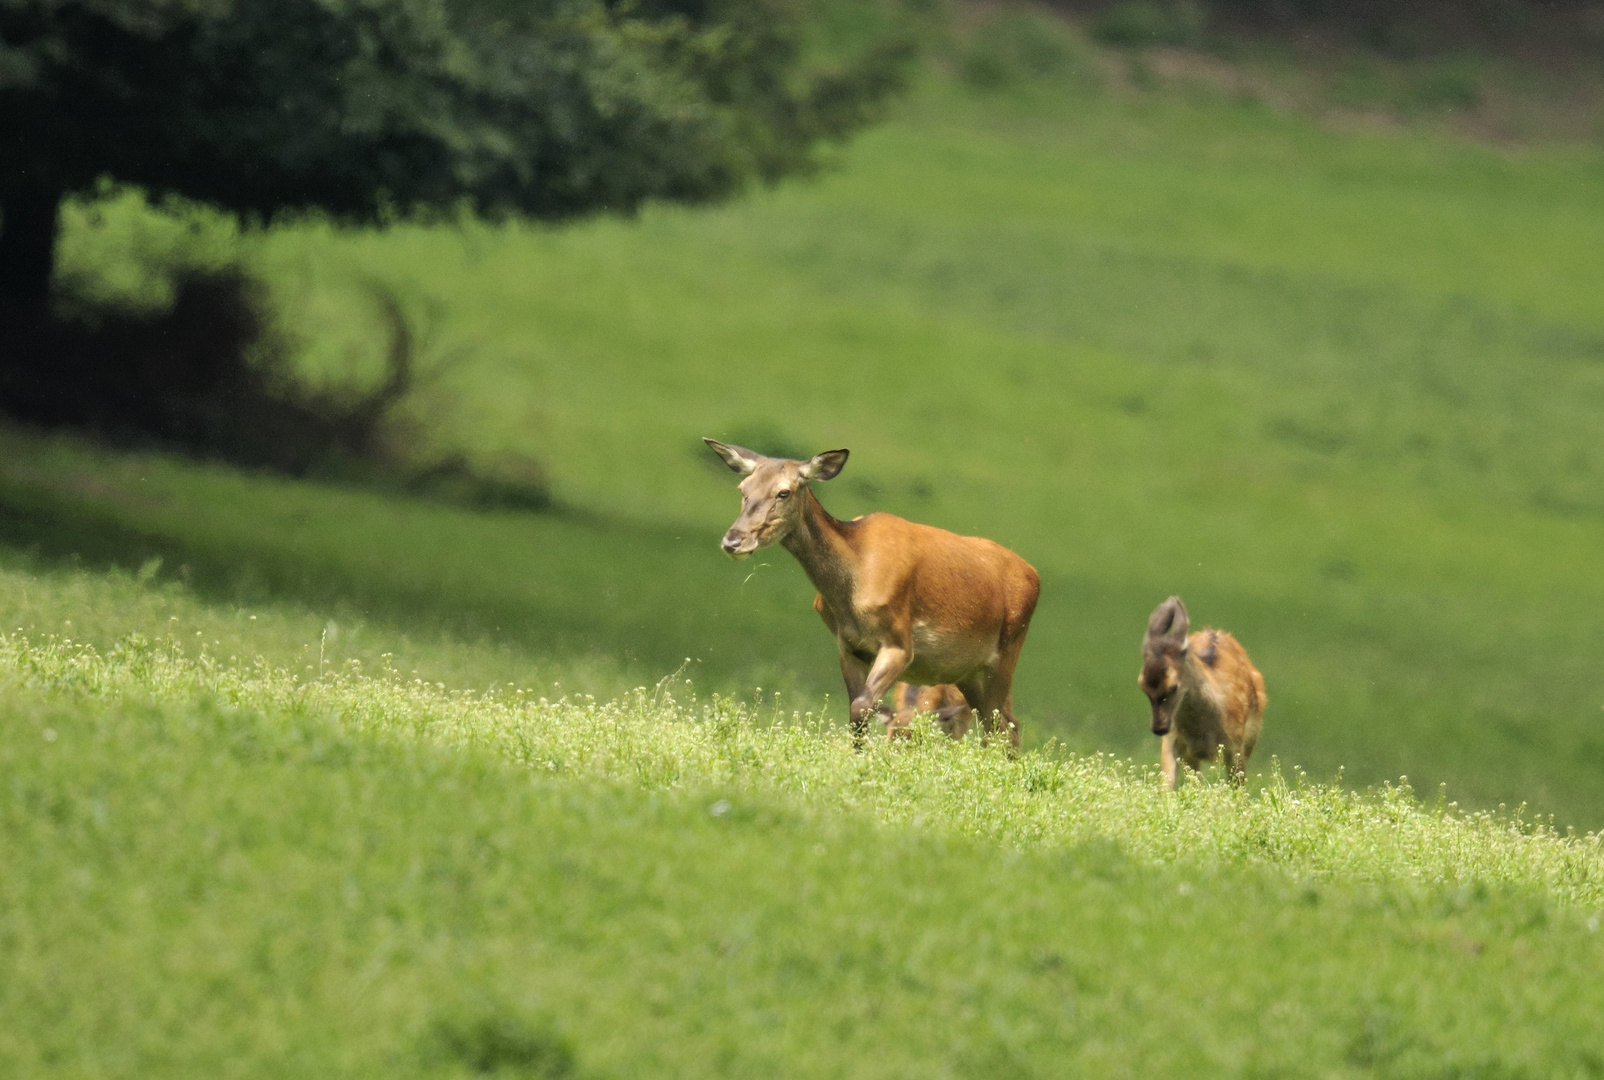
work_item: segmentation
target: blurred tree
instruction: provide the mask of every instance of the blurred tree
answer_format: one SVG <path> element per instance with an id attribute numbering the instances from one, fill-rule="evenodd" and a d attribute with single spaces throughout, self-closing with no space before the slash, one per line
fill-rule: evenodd
<path id="1" fill-rule="evenodd" d="M 1287 31 L 1318 23 L 1346 32 L 1366 44 L 1394 53 L 1413 54 L 1472 44 L 1497 53 L 1515 46 L 1564 42 L 1586 48 L 1596 46 L 1597 0 L 1380 0 L 1201 0 L 1201 8 L 1224 17 L 1234 27 Z M 1178 10 L 1193 0 L 1131 0 L 1129 4 Z"/>
<path id="2" fill-rule="evenodd" d="M 628 212 L 647 200 L 704 201 L 814 165 L 819 144 L 865 124 L 901 79 L 915 24 L 900 0 L 0 0 L 0 301 L 36 305 L 48 296 L 60 201 L 107 178 L 264 219 L 284 210 L 317 209 L 347 221 L 372 222 L 465 203 L 484 216 L 522 214 L 553 220 L 599 211 Z"/>

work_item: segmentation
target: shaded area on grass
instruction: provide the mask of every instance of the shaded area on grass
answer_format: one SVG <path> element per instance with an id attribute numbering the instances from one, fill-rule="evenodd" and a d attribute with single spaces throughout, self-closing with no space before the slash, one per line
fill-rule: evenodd
<path id="1" fill-rule="evenodd" d="M 384 325 L 383 373 L 374 386 L 311 386 L 296 369 L 296 345 L 271 312 L 267 287 L 234 261 L 217 265 L 181 264 L 162 271 L 171 303 L 148 308 L 101 294 L 97 282 L 68 275 L 54 308 L 0 302 L 0 413 L 22 422 L 78 430 L 118 446 L 168 448 L 239 466 L 387 488 L 470 506 L 541 511 L 552 504 L 545 469 L 531 457 L 504 450 L 488 468 L 458 453 L 428 455 L 417 448 L 425 441 L 402 407 L 420 388 L 418 333 L 394 291 L 372 282 L 366 290 Z"/>
<path id="2" fill-rule="evenodd" d="M 680 529 L 633 524 L 569 511 L 530 515 L 495 511 L 471 512 L 374 492 L 237 475 L 149 456 L 127 456 L 11 430 L 0 435 L 8 450 L 0 475 L 0 543 L 52 565 L 119 570 L 149 580 L 178 582 L 204 600 L 230 605 L 286 600 L 339 615 L 351 611 L 413 636 L 510 643 L 553 659 L 603 653 L 650 681 L 692 659 L 711 686 L 728 689 L 741 685 L 816 695 L 834 690 L 833 649 L 802 595 L 788 599 L 728 581 L 728 589 L 687 604 L 684 584 L 727 562 L 714 543 Z M 800 635 L 817 658 L 797 658 L 793 645 Z"/>
<path id="3" fill-rule="evenodd" d="M 74 427 L 122 442 L 138 440 L 182 448 L 246 466 L 304 475 L 350 461 L 379 458 L 383 450 L 383 424 L 395 403 L 410 390 L 414 378 L 412 338 L 397 305 L 390 304 L 391 337 L 386 376 L 379 386 L 367 392 L 313 392 L 295 382 L 285 341 L 265 313 L 265 289 L 236 265 L 209 269 L 187 268 L 174 273 L 172 307 L 154 312 L 64 302 L 81 308 L 72 319 L 14 304 L 4 312 L 8 332 L 0 340 L 0 410 L 17 419 L 52 426 Z"/>

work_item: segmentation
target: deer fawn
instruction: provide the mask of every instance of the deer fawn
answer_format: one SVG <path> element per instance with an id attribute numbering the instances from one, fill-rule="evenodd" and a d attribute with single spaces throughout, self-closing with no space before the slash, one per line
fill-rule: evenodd
<path id="1" fill-rule="evenodd" d="M 973 711 L 957 687 L 950 684 L 934 686 L 920 686 L 912 683 L 900 682 L 893 687 L 892 696 L 894 711 L 886 720 L 888 740 L 910 739 L 915 716 L 922 714 L 931 716 L 940 730 L 954 741 L 964 739 L 973 721 Z"/>
<path id="2" fill-rule="evenodd" d="M 1231 634 L 1208 627 L 1188 637 L 1189 622 L 1185 605 L 1173 595 L 1158 606 L 1150 618 L 1143 645 L 1143 666 L 1137 682 L 1152 702 L 1152 733 L 1162 736 L 1161 765 L 1166 782 L 1172 790 L 1178 783 L 1177 759 L 1196 772 L 1201 761 L 1214 761 L 1223 745 L 1231 783 L 1238 786 L 1245 782 L 1245 767 L 1261 731 L 1263 711 L 1267 701 L 1263 678 Z"/>
<path id="3" fill-rule="evenodd" d="M 721 542 L 722 550 L 737 559 L 779 542 L 796 557 L 817 591 L 813 606 L 835 638 L 850 704 L 849 717 L 855 743 L 861 746 L 870 716 L 885 715 L 880 699 L 899 677 L 923 685 L 954 684 L 990 735 L 1000 720 L 1015 748 L 1020 735 L 1011 700 L 1011 681 L 1039 595 L 1039 575 L 1021 557 L 989 540 L 962 536 L 880 512 L 841 522 L 824 510 L 809 485 L 838 476 L 850 453 L 846 449 L 823 452 L 806 461 L 771 458 L 740 447 L 704 439 L 731 470 L 741 475 L 742 511 Z"/>

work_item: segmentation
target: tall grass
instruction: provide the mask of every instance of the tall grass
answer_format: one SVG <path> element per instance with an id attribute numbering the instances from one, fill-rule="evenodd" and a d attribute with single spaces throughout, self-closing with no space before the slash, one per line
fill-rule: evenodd
<path id="1" fill-rule="evenodd" d="M 1604 1051 L 1598 1016 L 1604 855 L 1595 836 L 1562 836 L 1533 823 L 1421 806 L 1401 788 L 1369 796 L 1278 778 L 1251 795 L 1207 782 L 1166 794 L 1149 772 L 1097 757 L 1020 756 L 932 737 L 854 755 L 837 727 L 774 711 L 771 702 L 696 701 L 670 680 L 615 702 L 542 698 L 512 685 L 472 695 L 355 663 L 333 672 L 225 662 L 175 642 L 130 635 L 109 650 L 10 634 L 0 639 L 0 937 L 0 1071 L 16 1076 L 243 1075 L 641 1077 L 1153 1076 L 1588 1076 Z"/>
<path id="2" fill-rule="evenodd" d="M 171 705 L 206 699 L 247 714 L 327 717 L 343 733 L 489 753 L 533 773 L 642 791 L 760 796 L 812 813 L 843 814 L 893 827 L 944 833 L 1014 848 L 1061 848 L 1108 840 L 1142 861 L 1214 873 L 1249 867 L 1274 867 L 1296 880 L 1431 886 L 1496 885 L 1531 890 L 1571 907 L 1604 907 L 1604 833 L 1564 834 L 1519 814 L 1462 813 L 1443 800 L 1422 806 L 1405 781 L 1368 796 L 1273 771 L 1256 793 L 1194 778 L 1178 793 L 1167 792 L 1153 770 L 1110 757 L 1030 751 L 1017 760 L 1001 746 L 951 742 L 927 724 L 909 745 L 883 744 L 859 754 L 842 728 L 811 714 L 785 713 L 778 701 L 696 700 L 681 672 L 611 702 L 585 696 L 536 697 L 514 684 L 475 693 L 403 676 L 383 660 L 378 674 L 365 673 L 360 659 L 311 675 L 258 662 L 244 667 L 221 662 L 206 649 L 191 657 L 176 643 L 130 634 L 104 655 L 90 646 L 0 633 L 0 669 L 13 686 L 47 694 Z"/>

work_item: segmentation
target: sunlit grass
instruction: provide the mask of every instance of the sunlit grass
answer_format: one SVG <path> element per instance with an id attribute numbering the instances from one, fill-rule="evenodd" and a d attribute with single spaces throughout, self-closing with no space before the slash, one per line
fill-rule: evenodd
<path id="1" fill-rule="evenodd" d="M 1251 792 L 1200 780 L 1170 794 L 1151 769 L 1113 758 L 1032 751 L 1018 758 L 976 739 L 954 744 L 928 725 L 906 746 L 881 744 L 857 753 L 840 725 L 781 709 L 780 699 L 698 701 L 682 671 L 611 702 L 585 695 L 550 698 L 513 683 L 474 693 L 404 675 L 382 656 L 375 675 L 357 659 L 300 670 L 223 662 L 206 648 L 191 656 L 176 638 L 157 642 L 134 633 L 105 652 L 55 636 L 42 642 L 0 634 L 0 668 L 14 685 L 53 695 L 177 705 L 208 699 L 247 714 L 325 716 L 343 733 L 486 752 L 539 775 L 651 792 L 724 793 L 776 799 L 810 813 L 840 813 L 892 827 L 941 832 L 1016 848 L 1063 847 L 1108 840 L 1142 861 L 1212 872 L 1252 866 L 1276 867 L 1298 880 L 1456 886 L 1477 883 L 1535 890 L 1569 906 L 1604 907 L 1604 834 L 1562 835 L 1540 822 L 1419 803 L 1405 782 L 1366 796 L 1273 771 L 1262 789 Z"/>
<path id="2" fill-rule="evenodd" d="M 104 649 L 11 633 L 0 636 L 0 962 L 0 1070 L 8 1075 L 677 1076 L 1294 1076 L 1584 1075 L 1601 1052 L 1604 860 L 1597 836 L 1559 835 L 1539 824 L 1421 805 L 1402 787 L 1368 796 L 1278 777 L 1251 794 L 1206 781 L 1168 794 L 1150 771 L 1112 760 L 954 745 L 934 736 L 855 754 L 839 728 L 759 702 L 695 699 L 678 676 L 611 701 L 546 697 L 517 685 L 466 693 L 352 659 L 334 671 L 220 659 L 183 641 L 130 635 Z"/>

